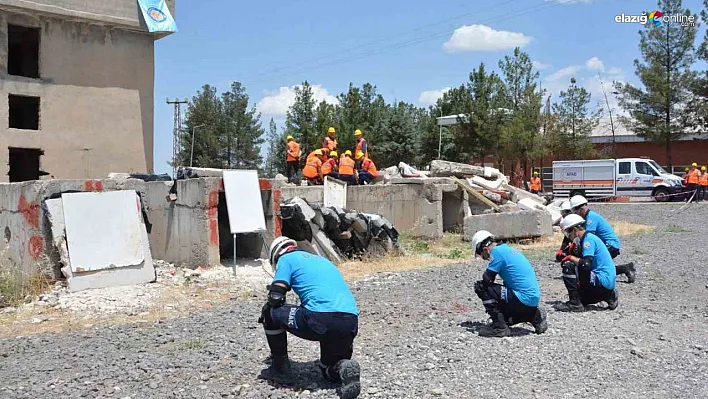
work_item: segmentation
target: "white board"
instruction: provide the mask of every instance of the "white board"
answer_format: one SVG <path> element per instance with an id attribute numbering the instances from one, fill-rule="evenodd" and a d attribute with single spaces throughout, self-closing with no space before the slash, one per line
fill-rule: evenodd
<path id="1" fill-rule="evenodd" d="M 231 233 L 232 234 L 260 232 L 266 230 L 266 225 L 257 170 L 224 170 L 223 175 L 224 187 Z"/>
<path id="2" fill-rule="evenodd" d="M 140 265 L 145 259 L 141 230 L 140 203 L 135 190 L 83 193 L 70 193 L 62 194 L 62 201 L 68 249 L 72 272 L 83 272 Z"/>
<path id="3" fill-rule="evenodd" d="M 323 203 L 325 207 L 333 207 L 346 208 L 347 185 L 345 182 L 341 182 L 337 180 L 331 179 L 327 175 L 324 180 L 324 194 Z"/>

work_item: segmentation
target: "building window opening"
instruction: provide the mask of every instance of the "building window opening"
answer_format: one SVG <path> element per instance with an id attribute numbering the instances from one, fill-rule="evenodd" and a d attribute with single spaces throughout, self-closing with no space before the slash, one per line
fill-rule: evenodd
<path id="1" fill-rule="evenodd" d="M 48 174 L 40 170 L 40 157 L 44 155 L 44 151 L 40 149 L 26 148 L 21 148 L 9 147 L 9 170 L 8 174 L 9 178 L 9 182 L 18 182 L 38 180 L 42 176 Z"/>
<path id="2" fill-rule="evenodd" d="M 33 97 L 13 95 L 9 95 L 9 128 L 32 130 L 39 130 L 40 98 L 38 97 Z"/>
<path id="3" fill-rule="evenodd" d="M 8 75 L 22 76 L 32 78 L 39 78 L 40 29 L 20 26 L 16 25 L 8 25 Z"/>

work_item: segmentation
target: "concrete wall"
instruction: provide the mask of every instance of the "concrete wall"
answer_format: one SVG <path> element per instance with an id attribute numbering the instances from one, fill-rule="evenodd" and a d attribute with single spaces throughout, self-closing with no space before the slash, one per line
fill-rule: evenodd
<path id="1" fill-rule="evenodd" d="M 42 169 L 57 179 L 105 178 L 109 172 L 149 172 L 153 171 L 154 53 L 154 37 L 149 34 L 107 28 L 102 26 L 32 15 L 10 13 L 0 10 L 0 181 L 8 181 L 8 146 L 43 149 L 46 153 L 41 158 Z M 35 79 L 7 75 L 7 23 L 41 28 L 40 61 L 40 79 Z M 8 94 L 40 96 L 40 130 L 30 130 L 8 129 Z"/>
<path id="2" fill-rule="evenodd" d="M 119 25 L 124 27 L 148 31 L 136 0 L 96 0 L 92 1 L 80 0 L 0 0 L 0 7 L 34 14 L 41 13 L 75 19 L 78 18 L 102 23 Z M 166 0 L 171 14 L 175 19 L 175 0 Z"/>

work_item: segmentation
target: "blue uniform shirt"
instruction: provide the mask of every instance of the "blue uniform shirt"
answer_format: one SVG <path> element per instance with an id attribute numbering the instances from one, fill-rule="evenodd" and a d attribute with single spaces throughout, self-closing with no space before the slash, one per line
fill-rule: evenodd
<path id="1" fill-rule="evenodd" d="M 620 240 L 607 220 L 596 212 L 588 211 L 585 218 L 586 222 L 586 231 L 592 233 L 601 239 L 603 243 L 611 246 L 619 250 L 620 248 Z"/>
<path id="2" fill-rule="evenodd" d="M 593 274 L 605 288 L 611 290 L 615 288 L 616 278 L 616 274 L 615 265 L 608 250 L 600 238 L 593 234 L 586 232 L 583 238 L 582 243 L 583 257 L 588 256 L 593 256 L 593 262 L 591 268 L 591 283 L 594 284 Z"/>
<path id="3" fill-rule="evenodd" d="M 325 258 L 300 250 L 284 254 L 278 259 L 276 271 L 273 282 L 280 281 L 290 286 L 300 299 L 303 307 L 314 312 L 339 312 L 360 315 L 355 299 L 340 272 L 334 264 Z"/>
<path id="4" fill-rule="evenodd" d="M 539 285 L 533 267 L 523 254 L 517 250 L 505 244 L 499 243 L 491 250 L 489 263 L 487 268 L 491 271 L 497 273 L 503 280 L 505 286 L 513 291 L 517 298 L 525 305 L 531 307 L 538 307 L 541 295 Z"/>

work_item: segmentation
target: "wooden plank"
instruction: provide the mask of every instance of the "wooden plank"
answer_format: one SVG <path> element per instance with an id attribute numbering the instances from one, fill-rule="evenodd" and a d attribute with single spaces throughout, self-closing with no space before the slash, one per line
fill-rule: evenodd
<path id="1" fill-rule="evenodd" d="M 490 200 L 480 193 L 470 187 L 463 181 L 456 177 L 451 178 L 462 188 L 470 194 L 486 205 L 493 209 L 497 212 L 501 211 L 500 210 L 499 206 Z"/>

